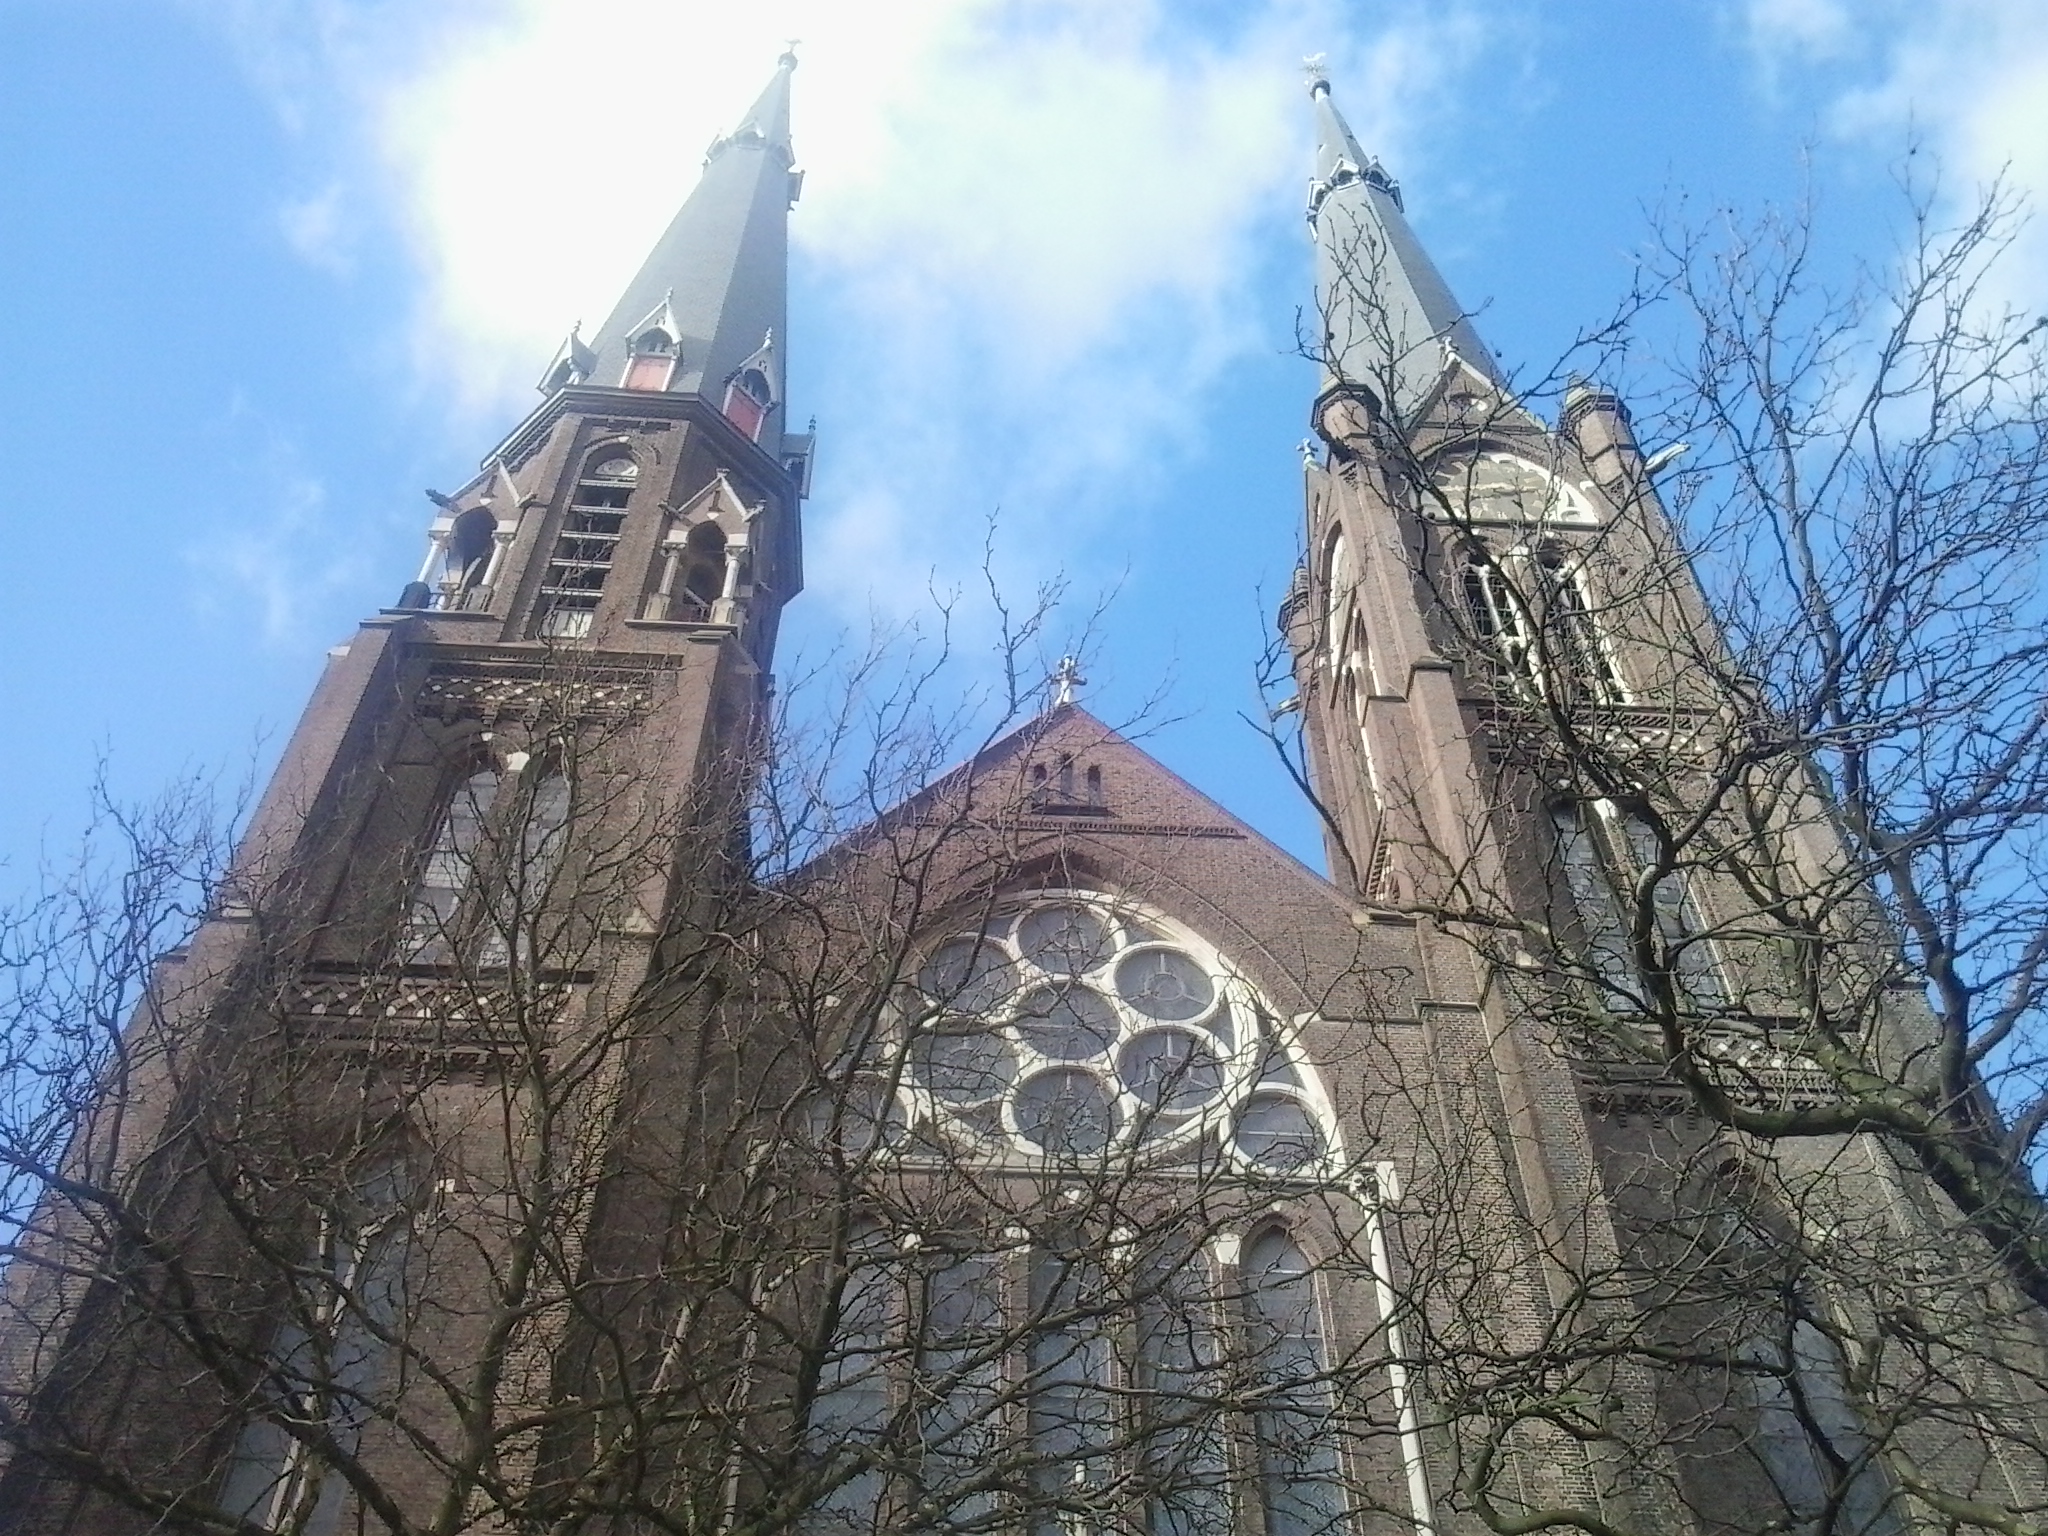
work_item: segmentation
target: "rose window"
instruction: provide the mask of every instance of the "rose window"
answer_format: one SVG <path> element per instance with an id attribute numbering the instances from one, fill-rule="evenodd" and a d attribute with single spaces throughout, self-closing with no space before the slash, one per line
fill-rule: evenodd
<path id="1" fill-rule="evenodd" d="M 948 937 L 930 952 L 902 1001 L 902 1056 L 893 1089 L 873 1077 L 862 1117 L 895 1139 L 912 1129 L 983 1150 L 1035 1158 L 1096 1159 L 1121 1153 L 1185 1160 L 1220 1154 L 1248 1166 L 1286 1174 L 1325 1164 L 1333 1150 L 1323 1095 L 1252 990 L 1207 946 L 1163 920 L 1087 892 L 1044 892 L 997 916 L 979 933 Z"/>

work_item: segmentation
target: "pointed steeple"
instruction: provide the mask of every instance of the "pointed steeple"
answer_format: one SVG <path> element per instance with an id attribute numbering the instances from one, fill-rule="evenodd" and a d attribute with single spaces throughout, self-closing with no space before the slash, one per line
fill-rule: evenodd
<path id="1" fill-rule="evenodd" d="M 1490 382 L 1505 384 L 1497 364 L 1407 222 L 1399 187 L 1378 161 L 1365 155 L 1334 102 L 1319 60 L 1310 60 L 1310 89 L 1318 124 L 1316 171 L 1309 193 L 1308 216 L 1317 249 L 1317 309 L 1326 386 L 1344 385 L 1368 390 L 1397 423 L 1408 424 L 1441 377 L 1451 352 Z"/>
<path id="2" fill-rule="evenodd" d="M 785 335 L 788 212 L 800 187 L 801 173 L 794 171 L 789 121 L 791 75 L 797 60 L 785 52 L 770 83 L 733 132 L 714 141 L 707 154 L 702 177 L 600 330 L 588 339 L 592 360 L 587 382 L 619 388 L 631 374 L 640 388 L 656 377 L 669 392 L 700 393 L 720 402 L 729 380 L 761 346 L 764 334 Z M 657 315 L 675 347 L 673 368 L 630 370 L 635 348 Z"/>

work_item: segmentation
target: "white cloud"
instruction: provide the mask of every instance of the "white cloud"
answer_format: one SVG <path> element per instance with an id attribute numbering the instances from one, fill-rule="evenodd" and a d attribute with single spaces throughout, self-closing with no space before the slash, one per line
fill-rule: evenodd
<path id="1" fill-rule="evenodd" d="M 193 576 L 196 606 L 209 620 L 242 624 L 253 616 L 256 638 L 269 649 L 300 647 L 319 637 L 309 627 L 310 615 L 325 611 L 322 596 L 356 590 L 376 574 L 366 570 L 360 544 L 332 539 L 327 488 L 307 467 L 296 445 L 245 398 L 235 399 L 217 429 L 237 445 L 239 458 L 257 471 L 248 482 L 255 504 L 215 505 L 196 542 L 184 551 L 184 562 Z"/>
<path id="2" fill-rule="evenodd" d="M 1829 131 L 1848 145 L 1867 145 L 1887 159 L 1897 159 L 1912 142 L 1930 151 L 1950 201 L 1960 209 L 1996 179 L 2028 198 L 2035 214 L 2004 273 L 2004 297 L 2029 313 L 2048 307 L 2048 6 L 2027 0 L 1750 0 L 1751 38 L 1775 68 L 1805 68 L 1826 104 Z"/>
<path id="3" fill-rule="evenodd" d="M 194 0 L 230 27 L 252 69 L 312 132 L 321 101 L 356 125 L 362 190 L 332 189 L 288 221 L 311 255 L 347 249 L 346 213 L 381 194 L 410 237 L 422 279 L 412 343 L 424 379 L 457 405 L 466 446 L 531 403 L 530 384 L 572 320 L 598 320 L 697 176 L 700 148 L 742 111 L 788 37 L 801 37 L 796 146 L 810 178 L 792 232 L 856 349 L 791 338 L 817 398 L 795 404 L 825 416 L 821 490 L 810 530 L 812 589 L 859 613 L 880 576 L 905 570 L 905 530 L 919 530 L 914 558 L 952 580 L 972 563 L 997 495 L 1025 579 L 1070 558 L 1116 499 L 1116 480 L 1187 440 L 1203 390 L 1245 349 L 1287 344 L 1249 329 L 1248 285 L 1280 241 L 1297 241 L 1308 127 L 1298 59 L 1324 49 L 1361 136 L 1396 153 L 1409 136 L 1391 103 L 1421 101 L 1484 46 L 1481 29 L 1460 6 L 1415 9 L 1369 37 L 1352 36 L 1341 0 L 1243 0 L 1230 20 L 1193 28 L 1174 0 L 886 0 L 772 0 L 747 10 L 705 0 L 354 0 Z"/>
<path id="4" fill-rule="evenodd" d="M 288 244 L 305 262 L 337 275 L 346 275 L 352 264 L 351 226 L 344 205 L 344 189 L 337 183 L 331 183 L 316 194 L 286 203 L 279 213 L 280 225 Z"/>

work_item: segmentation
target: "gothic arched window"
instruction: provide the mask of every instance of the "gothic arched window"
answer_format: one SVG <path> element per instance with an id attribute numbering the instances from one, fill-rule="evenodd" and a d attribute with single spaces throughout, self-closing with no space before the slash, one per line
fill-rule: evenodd
<path id="1" fill-rule="evenodd" d="M 506 866 L 484 892 L 484 935 L 478 959 L 484 966 L 503 966 L 514 953 L 524 960 L 535 954 L 535 931 L 566 847 L 572 798 L 570 781 L 558 768 L 521 783 L 506 810 L 508 821 L 499 840 Z M 533 785 L 529 796 L 525 789 L 526 781 Z"/>
<path id="2" fill-rule="evenodd" d="M 375 1419 L 375 1394 L 389 1336 L 400 1316 L 406 1244 L 406 1176 L 401 1164 L 384 1161 L 359 1174 L 340 1198 L 312 1214 L 314 1233 L 268 1345 L 250 1416 L 231 1453 L 221 1492 L 222 1509 L 258 1527 L 310 1536 L 328 1536 L 337 1531 L 348 1486 L 335 1463 L 354 1456 L 363 1431 Z M 322 1429 L 327 1448 L 316 1452 L 310 1439 L 288 1432 L 284 1424 Z"/>
<path id="3" fill-rule="evenodd" d="M 1590 966 L 1613 1008 L 1642 1000 L 1646 979 L 1638 974 L 1628 941 L 1630 909 L 1644 875 L 1661 861 L 1656 833 L 1648 823 L 1603 800 L 1589 802 L 1590 809 L 1563 803 L 1551 808 L 1559 859 L 1566 887 L 1585 933 Z M 1674 869 L 1658 880 L 1651 892 L 1659 947 L 1682 995 L 1696 1005 L 1710 1007 L 1727 1002 L 1727 989 L 1695 897 L 1683 870 Z"/>
<path id="4" fill-rule="evenodd" d="M 1841 1347 L 1827 1332 L 1805 1317 L 1793 1319 L 1782 1338 L 1755 1341 L 1745 1353 L 1757 1411 L 1754 1451 L 1794 1523 L 1786 1528 L 1803 1536 L 1896 1536 L 1903 1528 L 1883 1462 L 1849 1396 Z"/>
<path id="5" fill-rule="evenodd" d="M 988 1252 L 936 1253 L 922 1272 L 915 1365 L 920 1411 L 918 1418 L 917 1491 L 922 1499 L 943 1505 L 956 1525 L 970 1530 L 989 1520 L 996 1506 L 992 1491 L 967 1488 L 994 1458 L 1001 1441 L 1002 1342 L 1007 1338 L 1001 1262 Z"/>
<path id="6" fill-rule="evenodd" d="M 446 798 L 426 860 L 421 869 L 407 923 L 407 950 L 414 959 L 442 959 L 452 950 L 463 899 L 471 885 L 487 817 L 498 792 L 499 774 L 495 765 L 476 767 L 454 783 Z"/>
<path id="7" fill-rule="evenodd" d="M 1168 1243 L 1137 1267 L 1131 1379 L 1137 1453 L 1149 1536 L 1206 1536 L 1231 1529 L 1230 1466 L 1225 1427 L 1213 1407 L 1226 1390 L 1224 1351 L 1213 1316 L 1214 1303 L 1206 1261 L 1200 1252 Z"/>
<path id="8" fill-rule="evenodd" d="M 1041 1249 L 1032 1253 L 1028 1304 L 1034 1321 L 1027 1348 L 1027 1417 L 1036 1497 L 1030 1527 L 1033 1536 L 1066 1536 L 1077 1524 L 1094 1526 L 1087 1505 L 1109 1478 L 1118 1437 L 1118 1413 L 1113 1390 L 1111 1325 L 1099 1305 L 1108 1285 L 1099 1263 L 1088 1253 L 1070 1254 Z"/>
<path id="9" fill-rule="evenodd" d="M 808 1536 L 827 1536 L 874 1531 L 884 1478 L 878 1467 L 857 1465 L 884 1428 L 890 1401 L 889 1363 L 901 1322 L 898 1312 L 901 1276 L 881 1228 L 869 1222 L 857 1228 L 848 1244 L 846 1266 L 837 1289 L 834 1325 L 817 1370 L 817 1384 L 807 1423 L 807 1440 L 819 1473 L 831 1485 L 807 1510 L 797 1527 Z"/>
<path id="10" fill-rule="evenodd" d="M 1242 1269 L 1250 1356 L 1261 1403 L 1253 1415 L 1265 1536 L 1325 1536 L 1339 1527 L 1344 1509 L 1339 1461 L 1330 1422 L 1333 1405 L 1327 1375 L 1320 1309 L 1312 1271 L 1304 1255 L 1284 1229 L 1275 1227 L 1262 1232 L 1245 1249 Z"/>
<path id="11" fill-rule="evenodd" d="M 1535 679 L 1524 602 L 1494 556 L 1482 550 L 1472 550 L 1464 561 L 1460 577 L 1471 637 L 1485 655 L 1498 664 L 1504 676 L 1528 680 Z"/>
<path id="12" fill-rule="evenodd" d="M 1546 634 L 1550 644 L 1549 665 L 1561 669 L 1592 698 L 1601 703 L 1621 703 L 1625 695 L 1586 593 L 1583 573 L 1564 551 L 1554 545 L 1546 545 L 1537 553 L 1536 561 Z"/>
<path id="13" fill-rule="evenodd" d="M 1346 536 L 1340 528 L 1331 535 L 1326 550 L 1323 577 L 1324 598 L 1323 615 L 1324 644 L 1333 667 L 1340 663 L 1342 644 L 1355 591 L 1351 557 Z"/>

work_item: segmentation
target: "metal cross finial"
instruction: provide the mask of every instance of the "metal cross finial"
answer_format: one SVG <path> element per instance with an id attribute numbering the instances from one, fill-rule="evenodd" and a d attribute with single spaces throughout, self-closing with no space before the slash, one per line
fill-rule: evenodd
<path id="1" fill-rule="evenodd" d="M 1303 66 L 1311 95 L 1328 89 L 1327 54 L 1322 52 L 1303 57 Z"/>
<path id="2" fill-rule="evenodd" d="M 1321 467 L 1317 446 L 1314 439 L 1306 437 L 1299 444 L 1304 470 L 1313 470 Z"/>
<path id="3" fill-rule="evenodd" d="M 1054 703 L 1056 707 L 1073 704 L 1076 689 L 1086 685 L 1086 678 L 1081 674 L 1078 658 L 1072 655 L 1062 657 L 1051 679 L 1055 686 Z"/>

